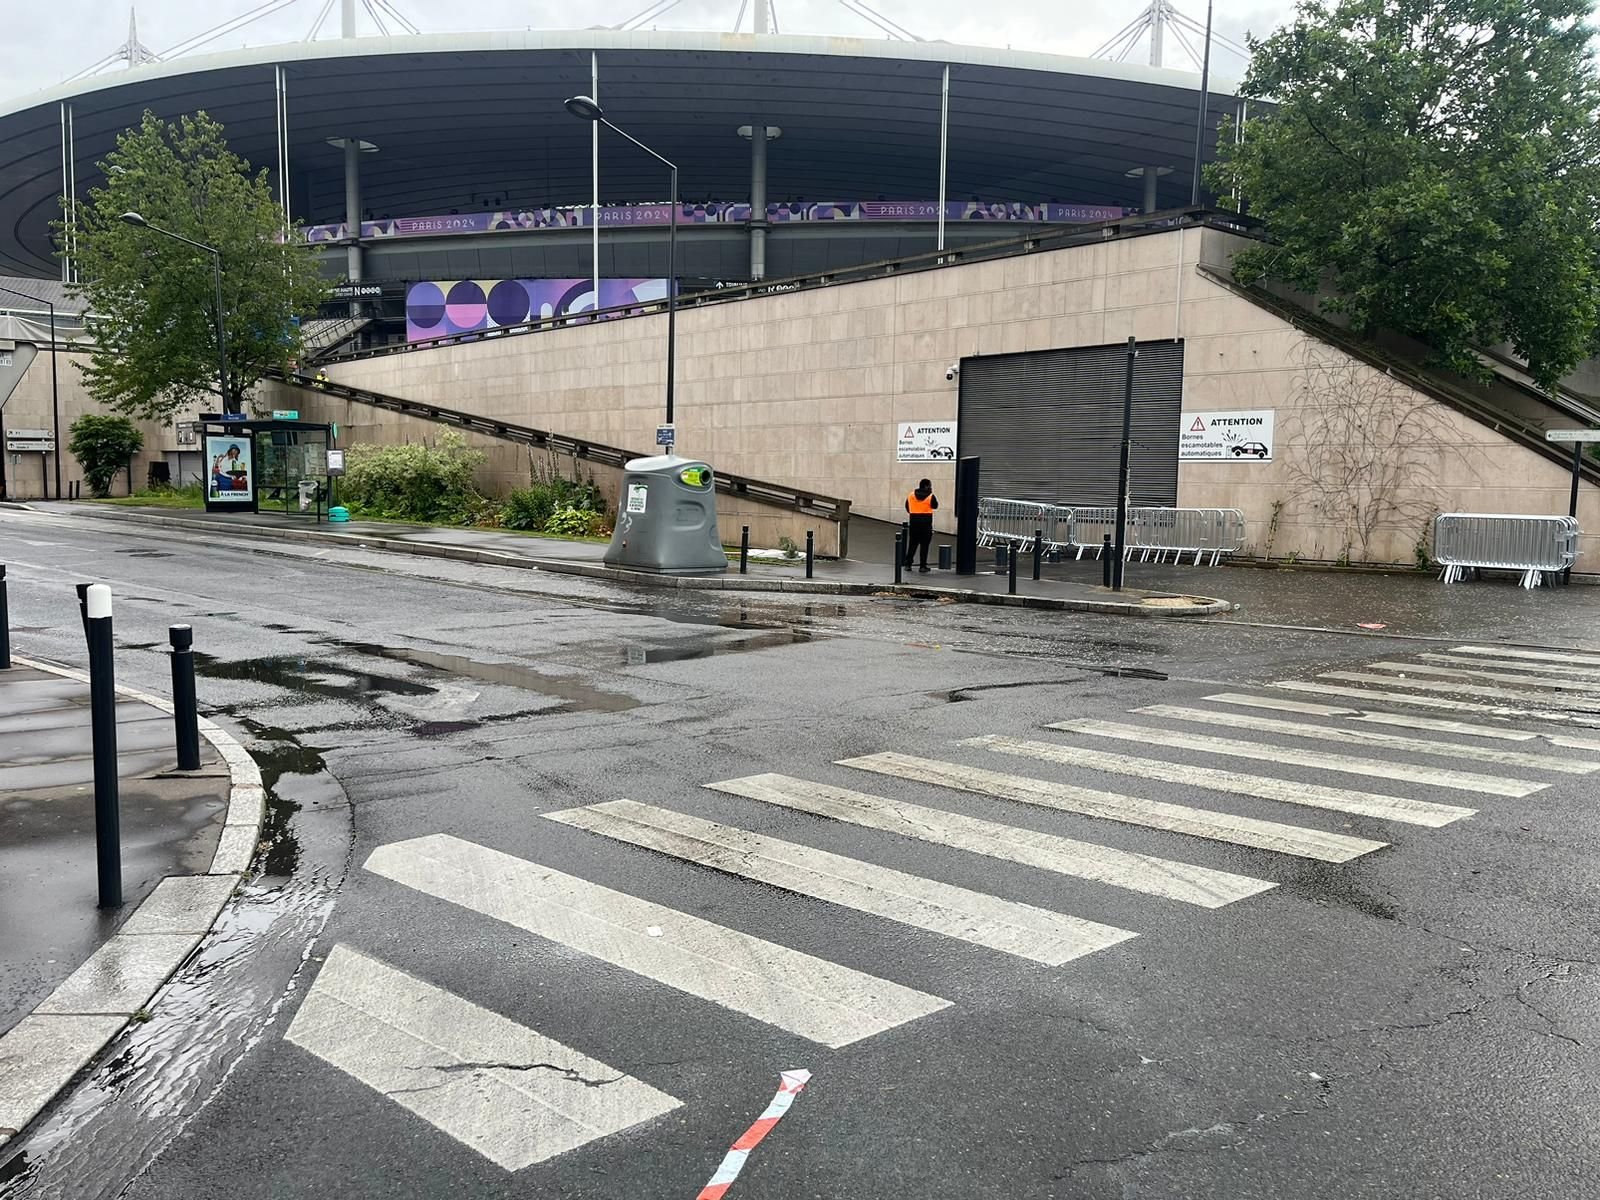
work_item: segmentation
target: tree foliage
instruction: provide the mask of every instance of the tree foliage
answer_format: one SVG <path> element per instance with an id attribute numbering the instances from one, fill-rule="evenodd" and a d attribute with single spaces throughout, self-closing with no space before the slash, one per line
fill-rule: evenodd
<path id="1" fill-rule="evenodd" d="M 131 459 L 143 447 L 143 436 L 130 420 L 124 417 L 104 414 L 88 413 L 77 419 L 71 427 L 68 448 L 81 467 L 94 497 L 106 498 L 117 474 L 128 467 Z"/>
<path id="2" fill-rule="evenodd" d="M 1294 23 L 1257 42 L 1242 92 L 1271 104 L 1247 123 L 1240 143 L 1225 129 L 1210 180 L 1218 194 L 1240 196 L 1248 212 L 1262 218 L 1274 244 L 1249 249 L 1235 260 L 1236 273 L 1247 283 L 1268 275 L 1310 292 L 1332 285 L 1325 307 L 1346 315 L 1358 333 L 1387 327 L 1429 343 L 1444 364 L 1472 375 L 1483 370 L 1472 349 L 1509 342 L 1548 387 L 1593 349 L 1600 291 L 1596 198 L 1600 193 L 1600 87 L 1589 47 L 1588 0 L 1301 0 Z"/>
<path id="3" fill-rule="evenodd" d="M 96 341 L 86 379 L 89 393 L 115 410 L 158 421 L 195 402 L 215 406 L 218 355 L 215 330 L 216 295 L 212 255 L 157 233 L 121 222 L 123 212 L 137 212 L 153 225 L 217 248 L 221 252 L 223 309 L 230 399 L 238 406 L 267 369 L 283 366 L 300 352 L 299 330 L 293 319 L 313 312 L 327 292 L 318 276 L 314 254 L 295 230 L 287 231 L 264 172 L 252 174 L 248 163 L 228 150 L 221 125 L 201 111 L 169 125 L 147 112 L 139 127 L 125 131 L 105 161 L 106 183 L 77 208 L 76 229 L 59 222 L 60 236 L 73 247 Z"/>

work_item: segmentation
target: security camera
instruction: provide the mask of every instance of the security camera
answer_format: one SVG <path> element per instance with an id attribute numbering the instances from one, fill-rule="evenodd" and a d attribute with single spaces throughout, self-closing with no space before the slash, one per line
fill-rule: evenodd
<path id="1" fill-rule="evenodd" d="M 947 381 L 955 379 L 959 372 L 959 363 L 953 363 L 946 368 L 945 377 Z"/>

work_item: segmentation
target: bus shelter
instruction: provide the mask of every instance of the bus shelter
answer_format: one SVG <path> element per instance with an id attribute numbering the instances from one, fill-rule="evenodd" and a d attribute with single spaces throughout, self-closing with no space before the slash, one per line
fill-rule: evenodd
<path id="1" fill-rule="evenodd" d="M 203 414 L 197 425 L 205 468 L 205 506 L 208 511 L 270 512 L 322 521 L 326 516 L 329 494 L 329 451 L 335 449 L 336 426 L 293 419 L 235 419 L 231 415 Z"/>

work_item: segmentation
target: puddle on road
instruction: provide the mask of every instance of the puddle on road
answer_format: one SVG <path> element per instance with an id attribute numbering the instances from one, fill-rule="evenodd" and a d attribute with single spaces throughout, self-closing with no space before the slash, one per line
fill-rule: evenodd
<path id="1" fill-rule="evenodd" d="M 326 699 L 345 700 L 381 695 L 424 696 L 434 694 L 438 689 L 420 682 L 367 672 L 304 655 L 279 655 L 240 660 L 224 660 L 196 650 L 194 656 L 197 673 L 209 678 L 258 682 Z"/>

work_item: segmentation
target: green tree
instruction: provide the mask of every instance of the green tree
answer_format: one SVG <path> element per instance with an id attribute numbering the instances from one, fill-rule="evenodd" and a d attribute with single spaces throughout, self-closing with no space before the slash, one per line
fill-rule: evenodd
<path id="1" fill-rule="evenodd" d="M 71 426 L 68 448 L 79 464 L 94 496 L 106 497 L 117 474 L 128 467 L 132 458 L 143 447 L 143 436 L 130 420 L 120 416 L 90 413 L 82 416 Z"/>
<path id="2" fill-rule="evenodd" d="M 102 165 L 107 183 L 77 207 L 76 229 L 57 223 L 62 236 L 73 246 L 96 341 L 85 380 L 90 394 L 111 408 L 140 418 L 163 420 L 195 401 L 214 406 L 218 380 L 213 263 L 211 255 L 152 231 L 123 223 L 122 213 L 137 212 L 153 225 L 218 248 L 221 254 L 223 309 L 230 399 L 236 408 L 267 369 L 283 366 L 300 352 L 299 330 L 293 319 L 313 312 L 328 290 L 317 274 L 315 254 L 295 229 L 287 230 L 264 173 L 252 174 L 248 163 L 228 150 L 221 125 L 201 111 L 169 125 L 147 112 L 139 126 L 124 132 Z"/>
<path id="3" fill-rule="evenodd" d="M 1271 104 L 1250 118 L 1238 145 L 1226 128 L 1209 179 L 1218 194 L 1241 196 L 1247 211 L 1263 219 L 1273 244 L 1251 248 L 1236 258 L 1236 273 L 1246 284 L 1270 275 L 1309 292 L 1332 287 L 1324 307 L 1346 315 L 1358 333 L 1390 328 L 1428 343 L 1443 364 L 1473 376 L 1483 373 L 1473 347 L 1509 342 L 1547 387 L 1594 349 L 1600 285 L 1596 198 L 1600 191 L 1600 90 L 1590 49 L 1589 0 L 1301 0 L 1296 20 L 1264 41 L 1250 40 L 1253 56 L 1242 91 Z"/>

